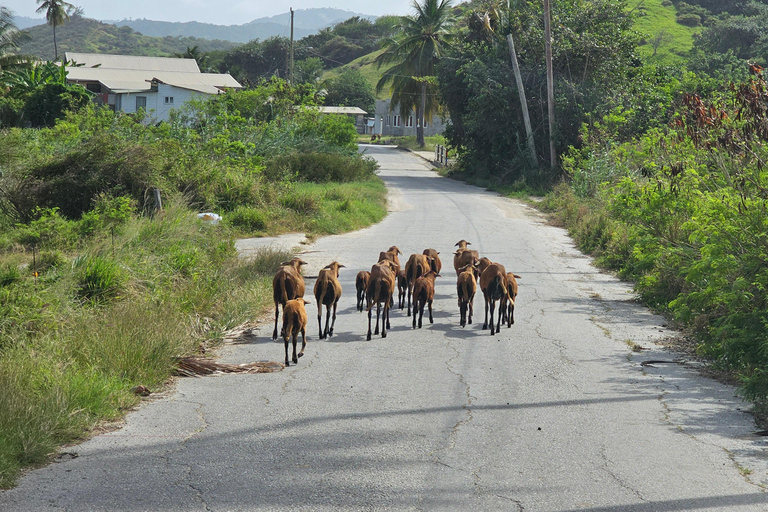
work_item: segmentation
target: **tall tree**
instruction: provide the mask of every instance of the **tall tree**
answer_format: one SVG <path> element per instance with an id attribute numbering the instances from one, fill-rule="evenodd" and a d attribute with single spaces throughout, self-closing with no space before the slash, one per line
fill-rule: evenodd
<path id="1" fill-rule="evenodd" d="M 445 55 L 448 45 L 453 37 L 451 30 L 454 19 L 450 6 L 452 0 L 425 0 L 420 4 L 418 0 L 414 0 L 412 6 L 416 11 L 414 15 L 400 17 L 399 22 L 395 27 L 395 35 L 384 43 L 384 51 L 374 60 L 378 66 L 390 66 L 383 74 L 377 84 L 377 92 L 382 92 L 390 83 L 392 94 L 391 106 L 399 105 L 400 112 L 416 110 L 418 119 L 417 140 L 420 146 L 424 147 L 424 120 L 436 112 L 439 106 L 436 97 L 436 66 L 441 57 Z"/>
<path id="2" fill-rule="evenodd" d="M 54 51 L 54 60 L 58 60 L 58 55 L 56 35 L 56 26 L 62 24 L 70 19 L 70 13 L 76 9 L 74 5 L 63 0 L 36 0 L 39 6 L 36 11 L 39 13 L 44 12 L 46 17 L 47 23 L 52 26 L 53 31 Z"/>
<path id="3" fill-rule="evenodd" d="M 20 31 L 13 22 L 13 15 L 6 7 L 0 6 L 0 72 L 7 69 L 32 60 L 32 58 L 16 54 L 15 51 L 18 47 L 20 43 L 29 40 L 29 36 L 24 32 Z"/>

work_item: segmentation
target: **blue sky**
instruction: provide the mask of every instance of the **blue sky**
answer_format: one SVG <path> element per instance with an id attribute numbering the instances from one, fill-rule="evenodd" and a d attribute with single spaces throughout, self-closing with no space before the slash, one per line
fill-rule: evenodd
<path id="1" fill-rule="evenodd" d="M 70 0 L 70 3 L 83 8 L 86 17 L 102 20 L 120 20 L 130 18 L 144 18 L 162 21 L 195 21 L 225 25 L 237 25 L 246 23 L 254 19 L 286 13 L 291 6 L 295 10 L 313 8 L 332 7 L 363 14 L 376 15 L 390 14 L 403 15 L 411 13 L 412 0 L 392 0 L 380 2 L 343 0 L 295 0 L 287 2 L 271 0 L 230 0 L 225 2 L 208 0 L 142 0 L 120 1 L 88 0 Z M 0 4 L 10 9 L 16 15 L 36 18 L 43 17 L 35 12 L 38 4 L 33 0 L 0 0 Z"/>

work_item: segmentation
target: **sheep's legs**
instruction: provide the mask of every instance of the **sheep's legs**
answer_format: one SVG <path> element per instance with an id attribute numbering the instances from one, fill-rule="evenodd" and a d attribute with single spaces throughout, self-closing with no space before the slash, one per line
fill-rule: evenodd
<path id="1" fill-rule="evenodd" d="M 474 296 L 473 296 L 469 299 L 468 304 L 468 323 L 472 325 L 473 307 L 473 300 Z"/>
<path id="2" fill-rule="evenodd" d="M 428 301 L 429 319 L 430 323 L 432 324 L 434 323 L 433 318 L 433 312 L 432 307 L 433 301 L 431 300 Z M 422 308 L 423 310 L 423 305 Z"/>
<path id="3" fill-rule="evenodd" d="M 482 328 L 483 330 L 488 329 L 488 319 L 489 305 L 488 303 L 489 301 L 487 296 L 484 296 L 485 318 L 484 323 Z"/>
<path id="4" fill-rule="evenodd" d="M 466 303 L 462 301 L 459 305 L 460 311 L 460 325 L 461 327 L 465 327 L 466 323 L 467 305 Z"/>
<path id="5" fill-rule="evenodd" d="M 409 284 L 407 292 L 407 316 L 411 316 L 411 302 L 412 290 L 412 286 L 409 282 Z M 414 303 L 415 305 L 415 301 L 414 299 Z"/>
<path id="6" fill-rule="evenodd" d="M 367 341 L 370 341 L 372 336 L 371 328 L 372 314 L 372 310 L 370 307 L 368 310 L 368 314 L 369 326 L 367 334 Z"/>
<path id="7" fill-rule="evenodd" d="M 494 333 L 498 331 L 498 328 L 494 329 L 495 328 L 494 319 L 495 306 L 496 304 L 495 300 L 491 299 L 490 304 L 490 333 L 491 335 L 496 334 Z M 500 322 L 501 311 L 499 311 L 499 320 Z"/>
<path id="8" fill-rule="evenodd" d="M 279 303 L 275 302 L 275 323 L 273 332 L 272 339 L 275 340 L 277 339 L 277 328 L 278 324 L 279 308 Z"/>
<path id="9" fill-rule="evenodd" d="M 393 300 L 390 304 L 385 303 L 382 321 L 382 329 L 381 334 L 382 338 L 386 338 L 387 334 L 386 330 L 390 328 L 389 313 L 390 307 L 393 302 Z M 377 319 L 377 327 L 378 325 L 378 317 Z"/>
<path id="10" fill-rule="evenodd" d="M 305 328 L 301 328 L 302 342 L 302 346 L 301 350 L 298 354 L 298 358 L 303 357 L 306 346 L 306 332 Z M 296 353 L 297 334 L 294 334 L 293 348 L 294 350 L 294 363 L 297 363 L 298 361 Z"/>
<path id="11" fill-rule="evenodd" d="M 333 336 L 334 329 L 336 317 L 337 303 L 339 302 L 334 302 L 333 307 L 332 321 L 330 326 L 330 330 L 328 330 L 328 334 L 329 336 Z M 329 315 L 330 313 L 330 306 L 329 308 Z M 327 325 L 327 319 L 326 321 L 326 327 Z"/>

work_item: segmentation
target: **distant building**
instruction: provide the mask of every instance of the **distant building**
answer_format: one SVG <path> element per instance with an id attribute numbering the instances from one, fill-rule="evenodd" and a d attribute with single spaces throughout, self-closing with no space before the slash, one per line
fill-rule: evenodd
<path id="1" fill-rule="evenodd" d="M 360 133 L 366 133 L 365 126 L 365 116 L 369 113 L 358 107 L 321 106 L 319 109 L 322 114 L 342 114 L 353 118 L 357 132 Z"/>
<path id="2" fill-rule="evenodd" d="M 167 121 L 169 112 L 173 108 L 177 108 L 192 99 L 224 92 L 228 89 L 242 89 L 241 85 L 229 74 L 201 73 L 195 59 L 190 59 L 93 54 L 67 52 L 64 57 L 68 62 L 73 61 L 79 65 L 68 67 L 68 82 L 82 85 L 95 94 L 97 103 L 110 106 L 113 110 L 134 113 L 142 107 L 154 121 Z"/>
<path id="3" fill-rule="evenodd" d="M 411 135 L 415 136 L 418 124 L 417 116 L 415 111 L 405 112 L 401 112 L 397 106 L 392 110 L 390 110 L 391 99 L 375 101 L 375 118 L 367 120 L 366 133 L 375 134 L 385 136 L 407 136 Z M 444 133 L 445 125 L 440 116 L 434 115 L 432 119 L 426 120 L 424 130 L 424 136 L 431 136 Z"/>

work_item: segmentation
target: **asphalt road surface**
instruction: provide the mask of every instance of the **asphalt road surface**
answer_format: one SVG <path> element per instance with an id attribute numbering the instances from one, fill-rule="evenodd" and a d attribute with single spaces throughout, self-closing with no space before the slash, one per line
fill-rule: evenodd
<path id="1" fill-rule="evenodd" d="M 680 511 L 768 511 L 766 444 L 732 388 L 700 376 L 693 361 L 661 349 L 657 343 L 676 334 L 664 327 L 664 321 L 634 302 L 631 286 L 595 269 L 575 248 L 563 230 L 548 225 L 537 211 L 519 202 L 440 177 L 416 156 L 389 148 L 370 146 L 363 149 L 381 161 L 380 174 L 390 188 L 390 214 L 382 223 L 359 232 L 324 238 L 303 248 L 307 277 L 335 259 L 341 263 L 342 296 L 334 337 L 318 341 L 315 304 L 309 306 L 309 343 L 300 363 L 277 373 L 180 379 L 165 397 L 151 399 L 129 416 L 124 427 L 68 449 L 61 461 L 28 473 L 17 488 L 0 494 L 0 511 L 128 511 L 365 510 L 665 512 Z M 368 316 L 355 310 L 354 277 L 359 270 L 368 269 L 390 245 L 398 245 L 405 256 L 432 247 L 441 252 L 443 271 L 437 282 L 434 322 L 414 331 L 404 311 L 393 311 L 389 336 L 365 341 Z M 493 336 L 482 330 L 483 298 L 476 297 L 474 324 L 460 328 L 451 253 L 459 239 L 467 239 L 477 251 L 521 276 L 515 324 Z M 283 344 L 271 341 L 272 319 L 267 315 L 248 341 L 222 350 L 223 362 L 283 361 Z M 313 303 L 311 279 L 306 294 Z M 643 365 L 652 359 L 670 362 Z"/>

